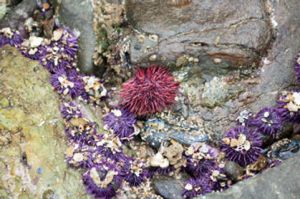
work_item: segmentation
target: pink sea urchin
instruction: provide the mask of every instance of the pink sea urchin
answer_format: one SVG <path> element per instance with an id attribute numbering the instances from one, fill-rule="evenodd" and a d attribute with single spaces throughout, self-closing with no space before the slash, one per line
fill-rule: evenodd
<path id="1" fill-rule="evenodd" d="M 175 81 L 171 73 L 164 67 L 155 65 L 152 65 L 147 68 L 139 68 L 136 72 L 134 77 L 123 84 L 121 92 L 121 105 L 130 111 L 140 116 L 150 114 L 152 114 L 163 111 L 165 108 L 171 105 L 175 102 L 175 98 L 179 87 L 179 83 Z"/>

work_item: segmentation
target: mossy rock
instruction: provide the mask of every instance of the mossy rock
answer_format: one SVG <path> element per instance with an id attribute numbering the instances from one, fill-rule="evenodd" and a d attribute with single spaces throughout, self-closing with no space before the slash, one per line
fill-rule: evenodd
<path id="1" fill-rule="evenodd" d="M 64 152 L 66 148 L 66 142 L 64 134 L 63 122 L 59 110 L 59 97 L 52 89 L 49 83 L 49 74 L 38 62 L 29 60 L 21 55 L 16 49 L 9 47 L 5 47 L 0 50 L 0 158 L 0 198 L 22 198 L 31 199 L 40 198 L 79 199 L 89 198 L 85 192 L 81 179 L 81 174 L 77 171 L 68 168 L 64 160 Z"/>

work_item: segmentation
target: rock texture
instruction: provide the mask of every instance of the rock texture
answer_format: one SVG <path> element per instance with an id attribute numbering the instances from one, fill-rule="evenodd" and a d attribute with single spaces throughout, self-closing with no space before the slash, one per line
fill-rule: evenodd
<path id="1" fill-rule="evenodd" d="M 79 45 L 80 49 L 79 54 L 79 66 L 82 72 L 89 73 L 93 72 L 93 54 L 95 49 L 96 43 L 96 37 L 93 28 L 93 9 L 91 0 L 62 0 L 59 6 L 59 15 L 62 22 L 66 25 L 71 28 L 79 31 L 80 33 Z"/>
<path id="2" fill-rule="evenodd" d="M 184 188 L 184 184 L 185 184 L 183 179 L 179 180 L 174 179 L 169 177 L 163 177 L 157 180 L 154 180 L 153 185 L 154 183 L 154 189 L 158 192 L 166 199 L 182 199 L 183 197 L 181 195 Z"/>
<path id="3" fill-rule="evenodd" d="M 272 36 L 267 15 L 266 16 L 264 1 L 258 0 L 223 0 L 211 1 L 207 0 L 201 1 L 192 1 L 188 4 L 183 6 L 173 5 L 171 0 L 162 1 L 160 0 L 127 0 L 127 16 L 129 20 L 137 29 L 148 34 L 153 34 L 159 36 L 158 40 L 142 42 L 132 39 L 133 43 L 131 47 L 131 56 L 133 62 L 140 62 L 148 55 L 155 53 L 172 60 L 184 53 L 196 56 L 208 54 L 211 57 L 215 57 L 222 58 L 238 65 L 252 62 L 257 60 L 258 56 L 263 53 L 267 49 Z M 143 52 L 148 51 L 148 53 Z"/>
<path id="4" fill-rule="evenodd" d="M 300 183 L 300 176 L 298 172 L 300 163 L 300 153 L 294 158 L 288 160 L 278 167 L 270 169 L 262 174 L 254 177 L 245 181 L 239 183 L 226 191 L 222 193 L 217 193 L 209 194 L 205 196 L 201 197 L 197 197 L 197 199 L 222 199 L 226 198 L 235 199 L 252 199 L 256 198 L 263 199 L 298 199 L 300 194 L 300 189 L 299 191 Z"/>
<path id="5" fill-rule="evenodd" d="M 19 29 L 22 30 L 23 26 L 22 28 L 23 23 L 25 20 L 27 18 L 32 14 L 36 7 L 36 1 L 30 0 L 23 0 L 22 2 L 17 5 L 11 10 L 6 15 L 0 22 L 0 28 L 6 27 L 10 27 L 15 29 Z"/>
<path id="6" fill-rule="evenodd" d="M 84 188 L 82 184 L 80 174 L 67 167 L 64 161 L 64 152 L 66 148 L 66 142 L 64 135 L 63 123 L 60 117 L 58 96 L 54 92 L 48 82 L 49 77 L 48 72 L 39 65 L 38 62 L 31 61 L 23 57 L 17 50 L 10 47 L 5 47 L 0 50 L 0 198 L 10 199 L 15 198 L 23 198 L 29 199 L 34 198 L 51 199 L 58 198 L 87 198 Z"/>
<path id="7" fill-rule="evenodd" d="M 278 92 L 291 86 L 295 85 L 294 64 L 294 59 L 300 48 L 300 12 L 299 14 L 300 1 L 294 0 L 284 0 L 282 1 L 271 1 L 270 5 L 270 9 L 273 9 L 273 23 L 276 27 L 276 38 L 271 47 L 260 72 L 260 83 L 254 88 L 252 92 L 257 94 L 257 100 L 251 107 L 255 112 L 264 106 L 270 106 L 271 104 L 275 104 L 276 96 Z"/>

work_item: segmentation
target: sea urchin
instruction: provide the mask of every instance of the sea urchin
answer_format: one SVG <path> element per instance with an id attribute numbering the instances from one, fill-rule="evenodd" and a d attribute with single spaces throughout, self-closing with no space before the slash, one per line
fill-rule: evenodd
<path id="1" fill-rule="evenodd" d="M 227 159 L 231 161 L 233 161 L 241 165 L 241 166 L 245 166 L 254 162 L 258 159 L 261 153 L 261 145 L 262 143 L 260 134 L 256 131 L 244 126 L 239 126 L 237 127 L 232 129 L 228 132 L 225 135 L 222 142 L 221 149 L 225 154 Z"/>
<path id="2" fill-rule="evenodd" d="M 175 98 L 178 90 L 179 85 L 174 79 L 173 75 L 165 68 L 157 65 L 153 65 L 146 68 L 139 68 L 136 73 L 134 77 L 123 84 L 121 92 L 121 105 L 130 111 L 140 116 L 157 113 L 163 111 L 167 107 L 171 105 L 175 102 Z"/>

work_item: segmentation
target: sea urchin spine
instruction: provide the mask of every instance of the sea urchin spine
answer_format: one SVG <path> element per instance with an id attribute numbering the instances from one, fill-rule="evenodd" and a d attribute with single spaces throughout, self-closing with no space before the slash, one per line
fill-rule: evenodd
<path id="1" fill-rule="evenodd" d="M 134 77 L 123 84 L 121 92 L 121 105 L 130 111 L 140 116 L 157 113 L 163 111 L 167 107 L 171 105 L 175 102 L 175 98 L 178 90 L 179 85 L 174 79 L 173 75 L 165 68 L 157 65 L 153 65 L 146 68 L 139 68 L 136 73 Z"/>

